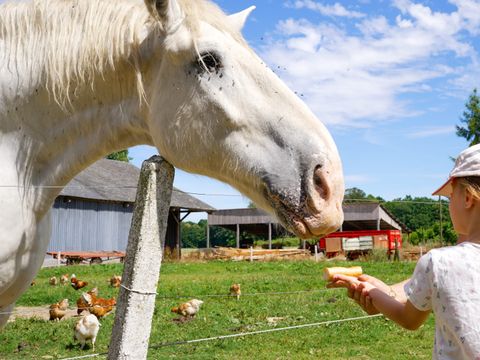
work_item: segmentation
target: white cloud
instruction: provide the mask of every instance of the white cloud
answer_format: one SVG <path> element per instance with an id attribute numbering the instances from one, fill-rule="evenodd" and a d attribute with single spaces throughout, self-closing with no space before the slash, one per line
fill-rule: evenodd
<path id="1" fill-rule="evenodd" d="M 372 180 L 368 175 L 360 174 L 352 174 L 350 175 L 346 174 L 344 178 L 346 184 L 346 188 L 357 187 L 362 184 L 366 184 L 371 182 Z"/>
<path id="2" fill-rule="evenodd" d="M 332 5 L 325 5 L 321 3 L 310 0 L 298 0 L 293 3 L 292 7 L 299 9 L 304 8 L 316 11 L 326 16 L 340 17 L 355 18 L 360 18 L 365 16 L 365 14 L 356 11 L 352 11 L 347 9 L 342 5 L 338 3 L 338 2 Z"/>
<path id="3" fill-rule="evenodd" d="M 480 33 L 480 2 L 477 0 L 450 0 L 450 2 L 458 7 L 458 11 L 464 22 L 466 27 L 472 34 L 477 35 Z"/>
<path id="4" fill-rule="evenodd" d="M 379 16 L 371 19 L 367 19 L 356 26 L 362 33 L 367 36 L 374 36 L 379 34 L 383 34 L 389 29 L 388 20 L 383 16 Z"/>
<path id="5" fill-rule="evenodd" d="M 454 126 L 444 126 L 440 127 L 431 127 L 420 130 L 418 130 L 407 135 L 407 137 L 412 138 L 425 138 L 435 136 L 448 134 L 449 135 L 454 135 L 456 130 Z"/>
<path id="6" fill-rule="evenodd" d="M 374 16 L 356 20 L 353 24 L 360 32 L 347 32 L 347 27 L 338 25 L 334 22 L 313 23 L 304 19 L 288 19 L 278 24 L 279 39 L 264 49 L 263 57 L 275 68 L 286 69 L 279 74 L 296 91 L 303 94 L 306 101 L 321 120 L 328 124 L 352 127 L 368 127 L 379 121 L 418 114 L 418 110 L 405 100 L 405 96 L 414 93 L 431 92 L 433 87 L 428 82 L 435 80 L 450 81 L 449 92 L 456 87 L 468 85 L 467 69 L 474 71 L 478 56 L 470 38 L 465 36 L 466 31 L 472 31 L 480 20 L 473 16 L 467 17 L 463 12 L 479 3 L 468 0 L 451 0 L 458 6 L 458 10 L 449 13 L 435 12 L 423 5 L 406 0 L 397 0 L 393 2 L 400 12 L 389 19 L 385 16 Z M 296 4 L 313 5 L 312 1 L 297 1 Z M 435 91 L 441 91 L 436 84 Z"/>

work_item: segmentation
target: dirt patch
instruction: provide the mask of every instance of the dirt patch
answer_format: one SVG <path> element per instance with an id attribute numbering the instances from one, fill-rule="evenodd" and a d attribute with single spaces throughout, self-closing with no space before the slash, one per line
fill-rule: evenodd
<path id="1" fill-rule="evenodd" d="M 16 318 L 35 318 L 45 320 L 49 320 L 49 306 L 28 307 L 22 306 L 18 306 L 14 308 L 13 314 L 9 317 L 9 322 L 15 321 Z M 73 317 L 77 317 L 77 309 L 67 309 L 65 315 L 61 320 Z"/>

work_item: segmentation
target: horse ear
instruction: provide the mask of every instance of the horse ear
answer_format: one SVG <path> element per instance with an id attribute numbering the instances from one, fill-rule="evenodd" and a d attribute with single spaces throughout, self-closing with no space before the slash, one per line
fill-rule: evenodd
<path id="1" fill-rule="evenodd" d="M 184 14 L 177 0 L 144 0 L 147 7 L 151 15 L 162 23 L 164 28 L 166 32 L 171 32 L 175 31 L 184 19 Z"/>
<path id="2" fill-rule="evenodd" d="M 247 19 L 250 14 L 256 7 L 254 6 L 250 6 L 250 7 L 240 12 L 233 14 L 229 15 L 228 17 L 230 21 L 235 27 L 237 29 L 240 31 L 242 30 Z"/>

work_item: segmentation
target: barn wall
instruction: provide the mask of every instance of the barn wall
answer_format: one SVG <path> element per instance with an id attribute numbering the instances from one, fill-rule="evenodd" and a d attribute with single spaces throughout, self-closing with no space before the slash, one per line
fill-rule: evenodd
<path id="1" fill-rule="evenodd" d="M 80 199 L 70 198 L 68 202 L 62 196 L 56 199 L 52 211 L 52 234 L 49 246 L 47 251 L 109 251 L 114 250 L 125 251 L 127 245 L 129 232 L 133 210 L 133 206 L 126 207 L 121 203 L 113 203 L 89 201 Z"/>
<path id="2" fill-rule="evenodd" d="M 180 218 L 180 213 L 178 209 L 174 209 L 170 208 L 168 219 L 168 223 L 167 228 L 165 239 L 165 248 L 164 257 L 171 259 L 176 259 L 180 257 L 181 248 L 181 244 L 177 244 L 181 235 L 179 231 L 181 229 L 178 225 L 178 220 L 176 220 Z M 180 246 L 180 249 L 177 247 Z"/>

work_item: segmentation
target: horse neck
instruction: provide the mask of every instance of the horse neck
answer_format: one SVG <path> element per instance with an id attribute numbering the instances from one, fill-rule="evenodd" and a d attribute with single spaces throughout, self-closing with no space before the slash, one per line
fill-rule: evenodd
<path id="1" fill-rule="evenodd" d="M 9 158 L 17 173 L 18 181 L 28 195 L 30 205 L 37 214 L 45 213 L 63 187 L 79 172 L 100 158 L 110 153 L 139 144 L 152 144 L 146 125 L 135 87 L 117 83 L 112 80 L 115 74 L 103 74 L 103 79 L 97 79 L 95 87 L 86 86 L 77 88 L 75 97 L 71 98 L 69 104 L 62 106 L 52 100 L 47 91 L 33 91 L 34 95 L 15 100 L 5 106 L 8 113 L 15 115 L 3 116 L 0 112 L 0 151 L 4 140 L 8 135 L 10 151 L 15 147 L 16 153 Z"/>

